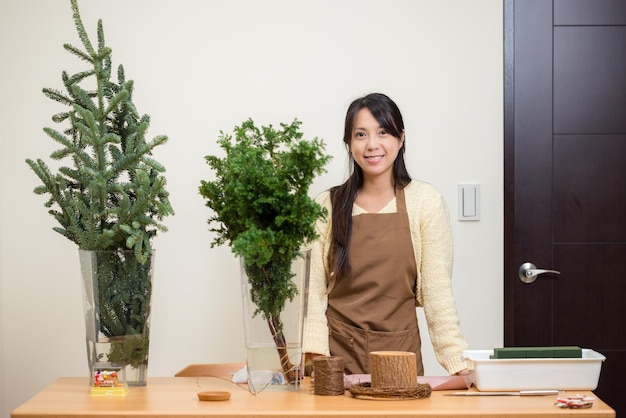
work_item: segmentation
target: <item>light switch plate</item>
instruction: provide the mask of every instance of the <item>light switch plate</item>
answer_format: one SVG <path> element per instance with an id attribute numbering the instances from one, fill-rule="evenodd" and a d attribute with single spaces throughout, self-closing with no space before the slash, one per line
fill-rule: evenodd
<path id="1" fill-rule="evenodd" d="M 480 184 L 471 183 L 458 184 L 458 217 L 459 221 L 476 221 L 480 220 Z"/>

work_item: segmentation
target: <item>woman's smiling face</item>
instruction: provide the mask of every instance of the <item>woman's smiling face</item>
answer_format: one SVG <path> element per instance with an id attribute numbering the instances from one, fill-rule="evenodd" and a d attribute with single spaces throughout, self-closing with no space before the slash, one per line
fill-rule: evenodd
<path id="1" fill-rule="evenodd" d="M 352 129 L 352 134 L 350 142 L 350 151 L 354 159 L 355 163 L 361 167 L 365 180 L 383 176 L 388 176 L 391 181 L 393 177 L 392 173 L 394 162 L 403 143 L 404 138 L 398 138 L 387 132 L 380 124 L 368 108 L 362 108 L 355 116 Z"/>

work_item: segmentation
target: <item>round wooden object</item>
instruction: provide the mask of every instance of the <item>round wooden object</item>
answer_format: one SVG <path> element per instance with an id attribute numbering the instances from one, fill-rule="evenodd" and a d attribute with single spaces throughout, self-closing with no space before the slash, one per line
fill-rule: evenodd
<path id="1" fill-rule="evenodd" d="M 229 400 L 231 396 L 231 393 L 227 391 L 205 391 L 197 393 L 199 401 L 220 401 Z"/>
<path id="2" fill-rule="evenodd" d="M 400 389 L 414 388 L 418 386 L 417 378 L 416 357 L 415 353 L 411 352 L 389 351 L 370 352 L 371 388 Z"/>

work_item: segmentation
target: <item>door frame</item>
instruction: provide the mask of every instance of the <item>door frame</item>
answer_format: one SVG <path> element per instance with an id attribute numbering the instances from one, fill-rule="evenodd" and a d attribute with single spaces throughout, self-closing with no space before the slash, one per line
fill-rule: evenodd
<path id="1" fill-rule="evenodd" d="M 503 19 L 504 41 L 503 40 L 504 100 L 503 106 L 504 112 L 503 180 L 504 188 L 503 194 L 504 200 L 503 242 L 504 246 L 503 274 L 504 282 L 503 286 L 504 294 L 504 346 L 512 346 L 514 342 L 514 289 L 508 275 L 514 263 L 515 255 L 514 229 L 515 225 L 515 186 L 514 117 L 514 0 L 504 0 Z"/>

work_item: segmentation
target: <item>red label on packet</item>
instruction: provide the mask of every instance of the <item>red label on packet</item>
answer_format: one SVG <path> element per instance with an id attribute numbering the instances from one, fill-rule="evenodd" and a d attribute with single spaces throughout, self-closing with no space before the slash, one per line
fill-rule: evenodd
<path id="1" fill-rule="evenodd" d="M 590 396 L 578 395 L 574 396 L 562 398 L 558 396 L 556 406 L 562 408 L 577 409 L 590 408 L 592 407 L 594 398 Z"/>

